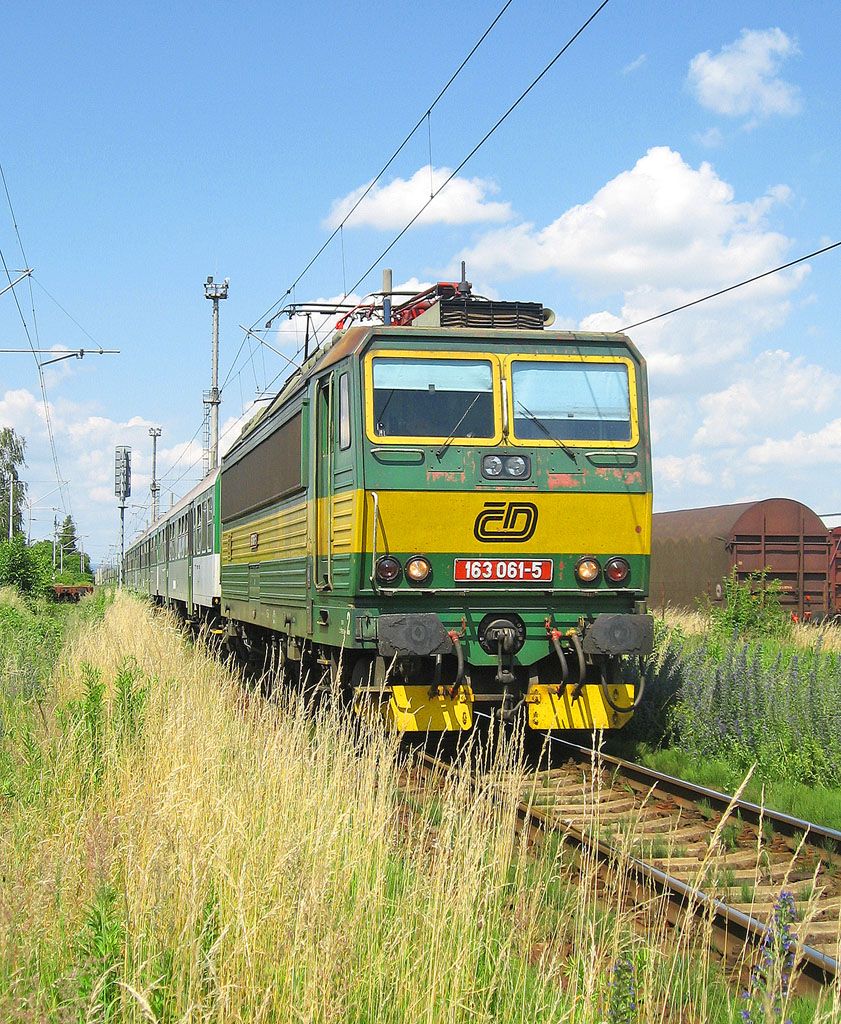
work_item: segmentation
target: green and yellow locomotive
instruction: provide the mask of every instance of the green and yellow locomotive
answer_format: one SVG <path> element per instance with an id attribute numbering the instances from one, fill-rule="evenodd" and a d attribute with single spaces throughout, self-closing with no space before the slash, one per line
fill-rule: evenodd
<path id="1" fill-rule="evenodd" d="M 650 554 L 651 476 L 645 363 L 625 335 L 551 331 L 550 313 L 538 304 L 494 302 L 473 297 L 465 284 L 439 285 L 395 309 L 390 323 L 348 326 L 292 376 L 265 412 L 251 422 L 221 463 L 221 613 L 233 642 L 259 654 L 274 649 L 284 660 L 320 668 L 352 693 L 356 706 L 376 702 L 399 730 L 468 730 L 476 705 L 507 719 L 522 713 L 535 729 L 617 728 L 627 722 L 636 700 L 627 661 L 652 650 L 652 619 L 644 613 Z"/>
<path id="2" fill-rule="evenodd" d="M 235 647 L 259 663 L 298 664 L 303 675 L 345 688 L 357 710 L 375 703 L 400 731 L 468 730 L 477 704 L 507 720 L 522 714 L 534 729 L 617 728 L 626 723 L 637 701 L 628 661 L 652 650 L 652 620 L 643 610 L 648 587 L 651 515 L 651 472 L 645 362 L 625 335 L 550 331 L 551 313 L 538 304 L 477 299 L 463 283 L 436 286 L 385 315 L 389 325 L 368 322 L 344 328 L 292 376 L 265 412 L 251 421 L 217 470 L 140 537 L 126 554 L 126 584 L 195 618 L 211 619 Z"/>

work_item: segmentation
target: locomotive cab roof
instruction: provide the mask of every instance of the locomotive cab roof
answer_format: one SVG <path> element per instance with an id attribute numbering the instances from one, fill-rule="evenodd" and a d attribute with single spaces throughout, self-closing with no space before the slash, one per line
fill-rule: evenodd
<path id="1" fill-rule="evenodd" d="M 384 312 L 381 304 L 361 304 L 347 309 L 339 320 L 331 337 L 311 355 L 286 380 L 276 396 L 244 426 L 231 451 L 252 434 L 257 427 L 272 415 L 314 375 L 350 356 L 359 354 L 376 338 L 385 337 L 406 340 L 421 336 L 473 339 L 480 333 L 483 344 L 492 345 L 527 341 L 599 346 L 609 344 L 627 347 L 636 359 L 642 362 L 640 354 L 626 335 L 614 332 L 586 332 L 549 330 L 555 320 L 555 312 L 538 302 L 492 300 L 472 294 L 470 283 L 463 280 L 459 282 L 441 282 L 411 297 L 392 311 L 390 324 L 373 320 Z M 315 307 L 302 306 L 300 311 L 310 315 L 318 311 Z M 372 320 L 364 324 L 357 320 Z"/>

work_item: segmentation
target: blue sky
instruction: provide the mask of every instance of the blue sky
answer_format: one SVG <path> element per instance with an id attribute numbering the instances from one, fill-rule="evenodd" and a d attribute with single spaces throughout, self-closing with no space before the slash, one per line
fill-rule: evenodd
<path id="1" fill-rule="evenodd" d="M 238 324 L 252 324 L 286 289 L 329 233 L 338 209 L 371 179 L 502 5 L 475 2 L 375 5 L 174 2 L 137 5 L 31 3 L 4 10 L 0 58 L 0 155 L 35 283 L 31 292 L 42 346 L 91 344 L 84 331 L 121 355 L 61 363 L 45 372 L 65 496 L 95 558 L 115 541 L 118 522 L 112 484 L 113 445 L 126 442 L 134 448 L 134 494 L 127 524 L 138 529 L 147 515 L 151 424 L 160 425 L 163 502 L 189 488 L 200 476 L 201 392 L 209 386 L 210 305 L 202 295 L 205 276 L 231 277 L 230 297 L 222 306 L 222 377 L 228 375 L 243 336 Z M 451 276 L 462 257 L 478 290 L 498 297 L 543 300 L 568 327 L 619 327 L 841 239 L 838 212 L 840 23 L 831 5 L 735 2 L 694 5 L 613 0 L 388 257 L 397 282 Z M 632 333 L 651 365 L 657 508 L 666 509 L 776 495 L 796 496 L 820 512 L 841 511 L 841 378 L 837 355 L 840 249 L 803 267 Z M 441 182 L 596 6 L 588 3 L 515 0 L 431 117 L 431 138 L 419 131 L 342 234 L 295 290 L 298 300 L 339 296 L 369 265 L 428 195 L 429 181 Z M 28 438 L 32 496 L 49 507 L 57 498 L 38 382 L 32 357 L 0 355 L 0 425 L 12 425 Z M 227 429 L 284 365 L 276 355 L 244 347 L 225 390 L 221 418 Z M 1 347 L 27 343 L 10 294 L 0 297 Z M 23 262 L 7 208 L 0 202 L 0 247 L 13 270 Z M 35 512 L 34 536 L 47 534 L 52 512 Z M 32 331 L 29 289 L 17 290 Z M 81 329 L 54 304 L 47 291 L 71 313 Z M 291 343 L 286 326 L 272 344 Z M 364 284 L 377 287 L 379 269 Z"/>

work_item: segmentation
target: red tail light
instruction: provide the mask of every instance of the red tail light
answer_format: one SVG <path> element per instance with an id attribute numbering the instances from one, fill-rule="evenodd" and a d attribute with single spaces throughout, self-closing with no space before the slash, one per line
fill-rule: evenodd
<path id="1" fill-rule="evenodd" d="M 627 579 L 630 573 L 630 564 L 623 558 L 616 557 L 611 559 L 606 563 L 605 570 L 605 574 L 608 580 L 612 583 L 622 583 Z"/>

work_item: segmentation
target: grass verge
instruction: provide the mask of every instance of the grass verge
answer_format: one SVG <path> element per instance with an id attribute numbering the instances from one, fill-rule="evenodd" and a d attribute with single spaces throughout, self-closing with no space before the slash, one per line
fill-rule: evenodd
<path id="1" fill-rule="evenodd" d="M 93 613 L 64 646 L 36 695 L 17 690 L 4 696 L 6 787 L 1 798 L 4 826 L 0 845 L 0 1020 L 194 1022 L 501 1022 L 695 1022 L 736 1020 L 742 1002 L 730 996 L 708 954 L 704 923 L 672 932 L 656 900 L 635 914 L 605 913 L 594 870 L 584 862 L 580 885 L 567 885 L 564 847 L 551 843 L 537 855 L 513 829 L 520 776 L 514 747 L 502 748 L 484 784 L 457 773 L 436 794 L 433 814 L 406 809 L 395 738 L 373 728 L 362 736 L 336 705 L 309 714 L 294 695 L 274 702 L 248 698 L 239 679 L 200 647 L 188 644 L 174 622 L 121 594 L 99 620 Z M 828 997 L 818 1009 L 782 996 L 785 1013 L 828 1022 L 839 1009 Z M 632 926 L 642 913 L 648 927 L 645 938 Z"/>

